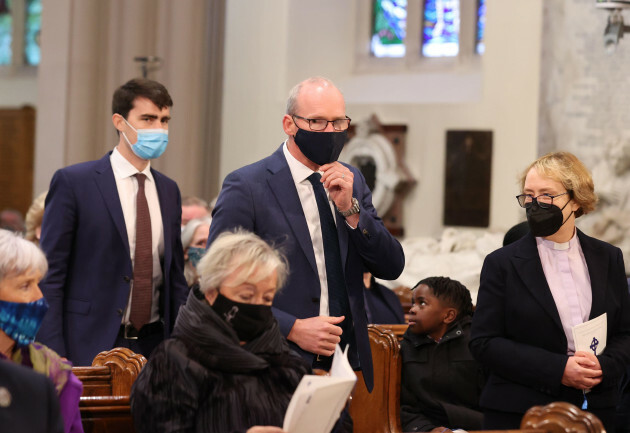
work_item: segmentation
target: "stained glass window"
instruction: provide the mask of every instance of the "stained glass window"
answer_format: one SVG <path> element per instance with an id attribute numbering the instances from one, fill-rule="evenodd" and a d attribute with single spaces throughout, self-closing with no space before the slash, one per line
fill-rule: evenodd
<path id="1" fill-rule="evenodd" d="M 422 43 L 422 54 L 427 57 L 450 57 L 457 56 L 459 51 L 459 39 L 460 19 L 459 0 L 424 0 L 424 11 Z"/>
<path id="2" fill-rule="evenodd" d="M 0 65 L 8 65 L 11 63 L 12 49 L 11 51 L 12 30 L 11 1 L 12 0 L 0 0 Z"/>
<path id="3" fill-rule="evenodd" d="M 478 0 L 477 16 L 476 37 L 476 50 L 475 48 L 477 54 L 483 54 L 485 51 L 485 46 L 484 37 L 486 21 L 486 0 Z"/>
<path id="4" fill-rule="evenodd" d="M 405 57 L 405 51 L 406 22 L 407 18 L 407 0 L 374 0 L 373 6 L 373 20 L 371 44 L 371 53 L 376 57 Z"/>
<path id="5" fill-rule="evenodd" d="M 26 5 L 26 15 L 24 41 L 24 48 L 25 64 L 32 65 L 38 65 L 40 61 L 40 45 L 41 17 L 42 7 L 41 0 L 27 0 Z"/>

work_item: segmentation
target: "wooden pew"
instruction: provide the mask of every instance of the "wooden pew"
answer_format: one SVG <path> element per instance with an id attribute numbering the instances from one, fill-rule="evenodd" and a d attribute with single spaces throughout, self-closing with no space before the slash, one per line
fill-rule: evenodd
<path id="1" fill-rule="evenodd" d="M 367 392 L 361 373 L 357 372 L 358 379 L 350 405 L 350 414 L 353 419 L 355 432 L 368 433 L 401 433 L 400 414 L 401 363 L 399 341 L 408 325 L 367 325 L 374 366 L 374 388 L 371 394 Z M 543 406 L 534 406 L 524 416 L 519 430 L 505 430 L 500 433 L 605 433 L 601 420 L 594 415 L 565 402 L 558 402 Z"/>
<path id="2" fill-rule="evenodd" d="M 98 354 L 90 367 L 74 367 L 73 372 L 82 381 L 84 389 L 80 402 L 80 408 L 84 431 L 88 433 L 130 433 L 135 432 L 131 415 L 129 398 L 132 385 L 147 361 L 144 356 L 137 354 L 126 348 L 116 348 Z"/>

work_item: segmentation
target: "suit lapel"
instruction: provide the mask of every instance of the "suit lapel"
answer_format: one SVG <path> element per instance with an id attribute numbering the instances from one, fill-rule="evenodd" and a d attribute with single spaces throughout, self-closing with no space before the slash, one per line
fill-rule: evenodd
<path id="1" fill-rule="evenodd" d="M 606 288 L 608 277 L 607 255 L 603 254 L 600 247 L 589 237 L 577 230 L 578 236 L 588 269 L 591 284 L 592 296 L 592 302 L 589 320 L 597 317 L 605 312 L 605 300 Z"/>
<path id="2" fill-rule="evenodd" d="M 292 231 L 314 272 L 317 274 L 317 269 L 313 247 L 304 212 L 290 170 L 283 153 L 282 146 L 271 156 L 267 168 L 271 175 L 267 179 L 268 184 L 278 203 Z"/>
<path id="3" fill-rule="evenodd" d="M 519 241 L 519 247 L 512 261 L 518 274 L 522 280 L 526 289 L 530 291 L 534 298 L 554 321 L 559 328 L 563 329 L 559 314 L 552 294 L 545 277 L 538 251 L 535 238 L 530 232 L 529 234 Z"/>
<path id="4" fill-rule="evenodd" d="M 110 161 L 111 151 L 98 161 L 95 173 L 95 181 L 111 217 L 125 247 L 127 252 L 129 252 L 129 241 L 119 196 L 117 187 Z"/>
<path id="5" fill-rule="evenodd" d="M 151 167 L 151 171 L 155 183 L 159 202 L 162 221 L 162 228 L 164 239 L 164 258 L 163 269 L 166 270 L 170 269 L 171 249 L 166 246 L 171 245 L 170 238 L 171 234 L 170 230 L 172 225 L 170 219 L 171 213 L 168 206 L 172 207 L 173 203 L 169 203 L 167 199 L 167 192 L 165 187 L 165 183 L 161 181 L 160 174 Z"/>

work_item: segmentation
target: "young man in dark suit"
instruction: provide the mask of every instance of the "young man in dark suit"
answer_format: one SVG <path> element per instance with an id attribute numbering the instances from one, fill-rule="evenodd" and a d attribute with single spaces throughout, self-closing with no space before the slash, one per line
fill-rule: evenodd
<path id="1" fill-rule="evenodd" d="M 81 163 L 58 170 L 53 177 L 46 201 L 42 230 L 41 245 L 49 261 L 49 271 L 40 286 L 50 306 L 37 339 L 77 365 L 90 365 L 95 355 L 101 351 L 122 346 L 147 356 L 156 345 L 170 334 L 179 306 L 185 301 L 188 289 L 183 274 L 183 257 L 180 234 L 181 202 L 179 190 L 175 182 L 152 168 L 149 161 L 163 154 L 168 141 L 168 125 L 172 100 L 163 84 L 148 79 L 132 79 L 115 91 L 112 104 L 112 123 L 119 133 L 118 145 L 100 160 Z"/>

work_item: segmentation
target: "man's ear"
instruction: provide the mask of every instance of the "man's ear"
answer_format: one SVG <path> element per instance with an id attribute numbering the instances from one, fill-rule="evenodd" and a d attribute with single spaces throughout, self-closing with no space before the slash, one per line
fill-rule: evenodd
<path id="1" fill-rule="evenodd" d="M 283 117 L 282 121 L 283 127 L 284 132 L 289 136 L 294 136 L 297 132 L 297 127 L 291 116 L 287 114 L 286 113 Z"/>
<path id="2" fill-rule="evenodd" d="M 112 115 L 112 122 L 115 127 L 119 132 L 123 131 L 123 130 L 125 123 L 123 116 L 117 113 L 116 113 Z"/>
<path id="3" fill-rule="evenodd" d="M 446 324 L 450 324 L 456 320 L 457 316 L 457 310 L 454 308 L 448 308 L 445 315 L 444 319 L 444 323 Z"/>

